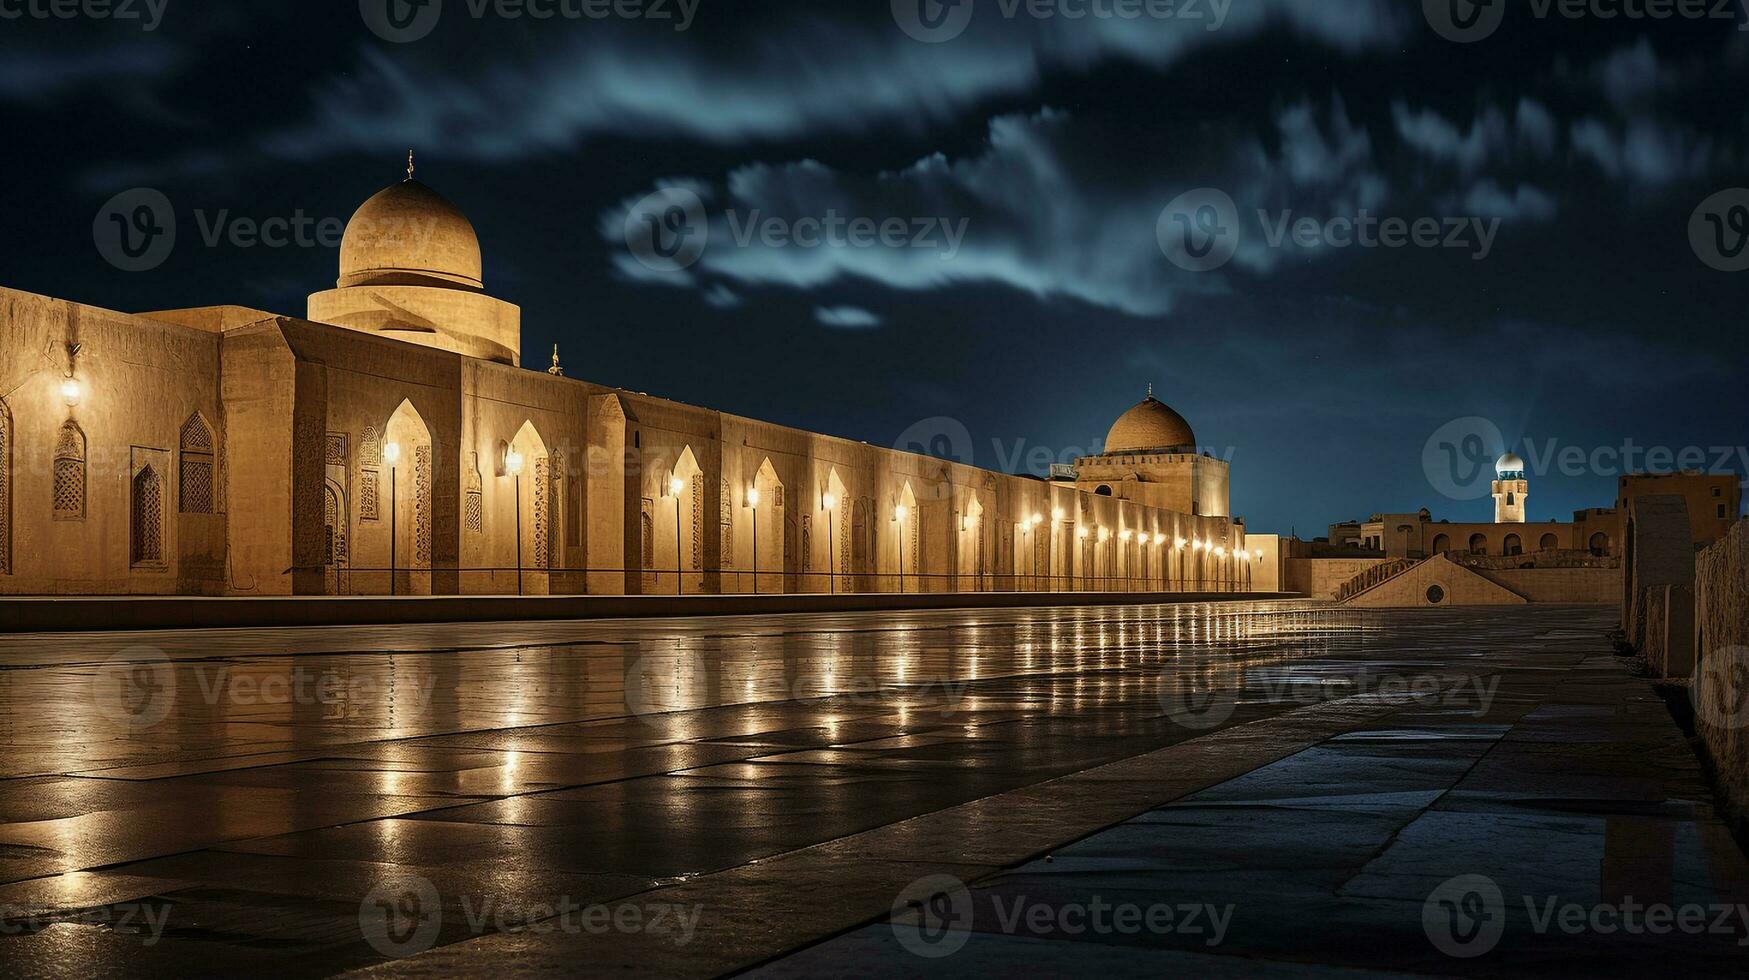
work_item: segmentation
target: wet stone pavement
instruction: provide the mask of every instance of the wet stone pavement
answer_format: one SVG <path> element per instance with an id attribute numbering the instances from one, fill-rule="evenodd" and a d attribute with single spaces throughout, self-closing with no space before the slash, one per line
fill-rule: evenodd
<path id="1" fill-rule="evenodd" d="M 0 637 L 0 976 L 655 975 L 1163 975 L 1742 975 L 1749 964 L 1749 867 L 1716 815 L 1701 769 L 1661 700 L 1608 651 L 1613 614 L 1593 607 L 1360 612 L 1304 602 L 411 627 Z"/>

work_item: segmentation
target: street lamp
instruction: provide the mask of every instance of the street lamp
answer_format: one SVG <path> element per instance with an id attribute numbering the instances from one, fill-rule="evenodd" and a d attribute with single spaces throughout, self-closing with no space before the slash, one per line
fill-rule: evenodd
<path id="1" fill-rule="evenodd" d="M 746 493 L 747 506 L 752 510 L 752 555 L 754 594 L 759 595 L 758 531 L 757 524 L 758 509 L 760 494 L 756 487 L 749 486 Z"/>
<path id="2" fill-rule="evenodd" d="M 398 501 L 396 486 L 396 466 L 401 454 L 401 449 L 398 443 L 391 441 L 383 446 L 383 457 L 391 471 L 391 540 L 390 544 L 391 556 L 391 596 L 396 595 L 398 586 L 396 565 L 397 525 L 396 509 Z"/>
<path id="3" fill-rule="evenodd" d="M 905 505 L 899 504 L 894 507 L 894 521 L 899 524 L 898 554 L 899 562 L 899 590 L 902 595 L 905 591 L 904 582 L 905 524 L 908 509 Z"/>
<path id="4" fill-rule="evenodd" d="M 836 555 L 833 543 L 833 526 L 836 522 L 835 517 L 835 508 L 838 501 L 833 493 L 825 492 L 822 498 L 822 503 L 828 514 L 828 549 L 829 579 L 829 594 L 835 594 L 835 571 Z"/>
<path id="5" fill-rule="evenodd" d="M 680 511 L 681 495 L 685 485 L 677 475 L 671 475 L 668 485 L 669 492 L 674 501 L 675 513 L 676 561 L 676 574 L 677 580 L 676 595 L 683 595 L 683 586 L 684 578 L 683 571 L 681 517 Z"/>
<path id="6" fill-rule="evenodd" d="M 512 447 L 507 450 L 505 461 L 505 471 L 515 478 L 516 555 L 517 575 L 517 592 L 519 596 L 523 594 L 523 570 L 520 495 L 521 479 L 524 463 L 524 456 Z"/>

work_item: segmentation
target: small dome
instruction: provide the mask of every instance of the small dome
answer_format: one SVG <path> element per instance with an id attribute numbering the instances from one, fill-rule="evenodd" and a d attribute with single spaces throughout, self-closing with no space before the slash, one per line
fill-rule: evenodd
<path id="1" fill-rule="evenodd" d="M 410 179 L 377 193 L 360 207 L 349 222 L 341 243 L 339 286 L 384 285 L 433 285 L 476 290 L 483 289 L 481 252 L 475 230 L 466 217 L 445 198 L 416 180 Z"/>
<path id="2" fill-rule="evenodd" d="M 1525 463 L 1517 454 L 1509 451 L 1498 459 L 1496 463 L 1496 469 L 1497 475 L 1509 473 L 1522 473 L 1525 469 Z"/>
<path id="3" fill-rule="evenodd" d="M 1195 449 L 1196 438 L 1188 422 L 1178 413 L 1152 396 L 1151 391 L 1148 397 L 1127 411 L 1113 424 L 1106 438 L 1104 451 L 1108 454 L 1177 449 Z"/>

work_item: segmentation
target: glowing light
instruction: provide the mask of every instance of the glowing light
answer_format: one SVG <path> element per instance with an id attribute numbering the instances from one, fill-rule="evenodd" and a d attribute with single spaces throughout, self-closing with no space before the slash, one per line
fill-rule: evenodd
<path id="1" fill-rule="evenodd" d="M 1086 528 L 1080 528 L 1077 532 L 1077 537 L 1081 539 L 1085 539 L 1089 537 L 1089 530 Z"/>
<path id="2" fill-rule="evenodd" d="M 685 486 L 684 481 L 675 475 L 669 482 L 669 494 L 673 497 L 679 497 Z"/>
<path id="3" fill-rule="evenodd" d="M 518 475 L 522 472 L 524 464 L 524 458 L 522 454 L 512 448 L 507 451 L 505 459 L 505 470 L 510 475 Z"/>
<path id="4" fill-rule="evenodd" d="M 1031 518 L 1031 525 L 1036 526 L 1042 523 L 1044 519 L 1040 514 L 1035 513 Z"/>
<path id="5" fill-rule="evenodd" d="M 79 403 L 82 393 L 81 384 L 74 378 L 68 377 L 61 383 L 59 391 L 67 407 L 74 407 Z"/>
<path id="6" fill-rule="evenodd" d="M 905 505 L 901 504 L 894 507 L 894 520 L 902 522 L 906 519 L 908 513 L 908 509 Z"/>
<path id="7" fill-rule="evenodd" d="M 1063 521 L 1065 517 L 1065 511 L 1061 508 L 1054 508 L 1052 514 L 1053 521 L 1059 522 Z"/>
<path id="8" fill-rule="evenodd" d="M 755 508 L 759 506 L 760 497 L 760 493 L 754 486 L 747 489 L 746 498 L 748 506 Z"/>
<path id="9" fill-rule="evenodd" d="M 401 448 L 398 443 L 392 441 L 385 444 L 383 448 L 383 458 L 388 465 L 393 466 L 397 463 L 401 455 Z"/>
<path id="10" fill-rule="evenodd" d="M 834 494 L 828 492 L 823 495 L 822 500 L 824 509 L 831 510 L 836 508 L 837 500 Z"/>
<path id="11" fill-rule="evenodd" d="M 1120 532 L 1120 540 L 1126 543 L 1132 539 L 1132 532 L 1126 529 Z"/>
<path id="12" fill-rule="evenodd" d="M 1175 548 L 1181 551 L 1185 549 L 1188 542 L 1182 538 L 1177 538 Z"/>

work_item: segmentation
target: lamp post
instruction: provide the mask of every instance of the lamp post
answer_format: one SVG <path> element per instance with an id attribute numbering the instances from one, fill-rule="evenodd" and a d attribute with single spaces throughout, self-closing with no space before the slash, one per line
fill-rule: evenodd
<path id="1" fill-rule="evenodd" d="M 674 499 L 675 513 L 675 519 L 677 596 L 683 594 L 683 570 L 681 520 L 680 509 L 681 493 L 684 488 L 684 482 L 676 475 L 671 475 L 669 486 L 670 496 Z"/>
<path id="2" fill-rule="evenodd" d="M 828 554 L 829 576 L 829 594 L 835 594 L 835 572 L 836 554 L 833 542 L 833 533 L 835 521 L 835 508 L 837 501 L 834 494 L 827 492 L 822 496 L 822 503 L 828 514 Z"/>
<path id="3" fill-rule="evenodd" d="M 757 520 L 760 494 L 756 487 L 749 487 L 746 496 L 747 504 L 752 511 L 752 557 L 754 594 L 759 595 L 758 531 Z"/>
<path id="4" fill-rule="evenodd" d="M 899 591 L 902 595 L 905 591 L 904 581 L 905 523 L 908 510 L 905 505 L 899 504 L 894 507 L 894 520 L 899 526 L 898 550 L 899 580 Z"/>
<path id="5" fill-rule="evenodd" d="M 523 564 L 521 530 L 521 515 L 520 498 L 521 477 L 525 458 L 513 447 L 507 450 L 505 461 L 506 472 L 512 475 L 515 481 L 516 553 L 517 593 L 520 597 L 523 592 Z"/>
<path id="6" fill-rule="evenodd" d="M 390 542 L 391 560 L 391 596 L 396 595 L 398 585 L 396 563 L 397 528 L 396 511 L 397 502 L 396 479 L 396 465 L 400 457 L 400 446 L 395 442 L 390 441 L 383 446 L 383 457 L 391 471 L 391 538 Z"/>

